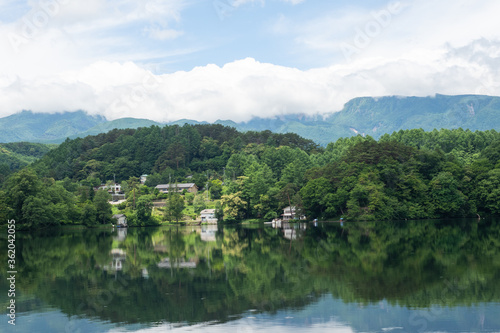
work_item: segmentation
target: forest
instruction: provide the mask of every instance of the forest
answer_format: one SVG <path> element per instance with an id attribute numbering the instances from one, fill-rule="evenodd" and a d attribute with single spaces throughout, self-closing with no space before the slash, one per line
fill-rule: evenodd
<path id="1" fill-rule="evenodd" d="M 43 156 L 49 151 L 58 146 L 55 144 L 46 144 L 23 142 L 15 142 L 11 143 L 0 143 L 0 184 L 2 184 L 9 175 L 18 170 L 27 166 Z"/>
<path id="2" fill-rule="evenodd" d="M 42 158 L 5 179 L 0 194 L 0 220 L 15 219 L 20 226 L 30 227 L 71 224 L 97 225 L 110 223 L 113 213 L 124 213 L 132 226 L 194 220 L 203 208 L 215 208 L 219 221 L 238 222 L 247 219 L 264 221 L 279 217 L 286 206 L 295 206 L 297 216 L 304 215 L 309 219 L 330 220 L 360 220 L 365 221 L 468 217 L 500 214 L 500 134 L 494 130 L 474 132 L 462 129 L 425 131 L 421 129 L 403 130 L 382 136 L 377 140 L 367 136 L 343 138 L 322 147 L 295 134 L 275 134 L 269 131 L 241 133 L 230 127 L 219 125 L 191 125 L 112 130 L 108 133 L 70 140 L 47 152 Z M 113 207 L 108 203 L 110 196 L 107 191 L 93 191 L 98 185 L 120 183 L 128 201 Z M 189 193 L 161 194 L 154 186 L 171 183 L 195 183 L 199 190 L 196 194 Z M 164 200 L 165 208 L 153 209 L 157 200 Z M 139 176 L 148 174 L 146 184 L 140 184 Z"/>

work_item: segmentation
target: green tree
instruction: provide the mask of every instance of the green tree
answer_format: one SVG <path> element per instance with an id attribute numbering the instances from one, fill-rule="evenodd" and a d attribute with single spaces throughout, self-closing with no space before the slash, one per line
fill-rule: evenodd
<path id="1" fill-rule="evenodd" d="M 139 221 L 140 222 L 144 223 L 148 222 L 151 218 L 153 205 L 153 200 L 152 196 L 148 195 L 143 195 L 137 199 L 136 206 L 136 216 Z"/>
<path id="2" fill-rule="evenodd" d="M 222 194 L 222 181 L 218 179 L 214 179 L 210 181 L 208 186 L 211 199 L 214 200 L 220 199 Z"/>
<path id="3" fill-rule="evenodd" d="M 55 224 L 56 221 L 53 217 L 55 212 L 52 210 L 53 206 L 46 200 L 40 197 L 30 196 L 25 201 L 22 208 L 22 214 L 23 222 L 27 224 L 29 227 L 42 226 L 47 226 L 51 224 Z"/>
<path id="4" fill-rule="evenodd" d="M 220 201 L 217 201 L 215 205 L 215 218 L 220 222 L 222 222 L 224 219 L 224 211 Z"/>
<path id="5" fill-rule="evenodd" d="M 122 187 L 126 195 L 126 196 L 130 206 L 131 203 L 133 209 L 137 208 L 136 207 L 136 200 L 139 196 L 140 181 L 138 177 L 132 176 L 126 181 L 122 182 Z"/>
<path id="6" fill-rule="evenodd" d="M 100 190 L 95 194 L 94 201 L 94 205 L 96 209 L 97 215 L 97 221 L 101 224 L 106 224 L 111 222 L 112 212 L 111 206 L 109 202 L 111 198 L 110 194 L 104 190 Z"/>
<path id="7" fill-rule="evenodd" d="M 247 206 L 247 202 L 241 198 L 241 192 L 236 192 L 238 193 L 234 193 L 222 196 L 221 203 L 223 207 L 223 210 L 225 218 L 232 221 L 241 220 L 245 215 L 245 210 Z"/>
<path id="8" fill-rule="evenodd" d="M 177 223 L 183 216 L 183 211 L 185 207 L 184 199 L 181 195 L 177 193 L 174 193 L 170 195 L 169 196 L 165 210 L 166 214 L 165 216 L 167 220 L 171 222 L 174 219 Z"/>
<path id="9" fill-rule="evenodd" d="M 198 214 L 207 207 L 206 204 L 204 196 L 201 194 L 197 194 L 195 197 L 193 202 L 194 210 L 195 213 Z"/>
<path id="10" fill-rule="evenodd" d="M 466 197 L 459 189 L 459 184 L 450 172 L 441 172 L 435 176 L 429 184 L 430 193 L 432 206 L 437 214 L 442 217 L 464 215 L 465 212 L 463 208 L 466 201 Z"/>
<path id="11" fill-rule="evenodd" d="M 313 217 L 322 217 L 328 207 L 325 202 L 325 198 L 328 198 L 328 194 L 332 192 L 332 187 L 329 181 L 325 177 L 321 177 L 316 179 L 310 180 L 300 191 L 300 196 L 302 197 L 304 208 L 306 215 Z"/>
<path id="12" fill-rule="evenodd" d="M 83 224 L 89 227 L 93 227 L 97 225 L 98 224 L 97 215 L 97 211 L 95 207 L 92 203 L 89 202 L 84 204 L 82 211 L 81 220 Z"/>
<path id="13" fill-rule="evenodd" d="M 184 197 L 186 201 L 189 206 L 193 205 L 193 202 L 195 197 L 196 196 L 192 193 L 189 192 L 185 194 Z"/>
<path id="14" fill-rule="evenodd" d="M 261 196 L 266 194 L 274 183 L 273 173 L 270 167 L 265 164 L 260 164 L 254 161 L 245 171 L 245 176 L 238 179 L 241 181 L 241 198 L 246 201 L 248 205 L 247 209 L 253 216 L 256 213 L 255 208 L 261 201 Z"/>
<path id="15" fill-rule="evenodd" d="M 486 178 L 480 181 L 478 185 L 475 190 L 476 197 L 478 198 L 477 202 L 479 207 L 487 212 L 497 215 L 500 214 L 500 169 L 494 169 L 489 171 Z"/>
<path id="16" fill-rule="evenodd" d="M 9 205 L 12 209 L 12 214 L 11 218 L 15 218 L 20 219 L 20 223 L 26 222 L 23 218 L 23 206 L 27 198 L 37 196 L 42 190 L 42 184 L 33 169 L 26 168 L 12 175 L 8 180 L 6 184 L 6 192 Z"/>

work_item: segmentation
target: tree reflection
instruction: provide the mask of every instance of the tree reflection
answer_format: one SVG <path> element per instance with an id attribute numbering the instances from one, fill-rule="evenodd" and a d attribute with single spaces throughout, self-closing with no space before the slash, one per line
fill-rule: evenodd
<path id="1" fill-rule="evenodd" d="M 250 229 L 230 228 L 206 231 L 201 228 L 172 229 L 156 228 L 129 229 L 127 234 L 118 235 L 117 231 L 60 229 L 40 234 L 18 234 L 18 271 L 24 282 L 19 284 L 20 292 L 58 308 L 69 315 L 93 317 L 114 322 L 143 323 L 162 321 L 192 323 L 230 320 L 251 309 L 273 312 L 286 308 L 301 308 L 327 292 L 344 301 L 365 304 L 387 300 L 390 304 L 413 308 L 425 308 L 435 305 L 450 307 L 500 301 L 500 291 L 497 283 L 500 276 L 500 224 L 498 220 L 383 222 L 306 225 L 293 237 L 271 228 Z M 121 267 L 110 265 L 119 254 Z M 2 253 L 0 259 L 6 261 L 6 254 Z"/>

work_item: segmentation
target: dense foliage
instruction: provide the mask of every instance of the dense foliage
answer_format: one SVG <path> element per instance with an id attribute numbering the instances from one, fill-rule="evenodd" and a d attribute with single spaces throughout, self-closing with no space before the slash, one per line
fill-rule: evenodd
<path id="1" fill-rule="evenodd" d="M 0 185 L 4 182 L 7 176 L 13 172 L 25 167 L 45 155 L 47 152 L 56 147 L 56 145 L 51 145 L 35 143 L 21 142 L 17 142 L 13 143 L 0 143 Z"/>
<path id="2" fill-rule="evenodd" d="M 137 129 L 115 130 L 95 136 L 89 136 L 83 139 L 67 140 L 34 165 L 41 175 L 58 179 L 70 178 L 76 180 L 83 180 L 90 176 L 105 179 L 127 180 L 130 176 L 138 176 L 142 174 L 163 173 L 167 171 L 179 177 L 184 175 L 188 172 L 204 172 L 208 170 L 222 171 L 232 154 L 263 145 L 272 147 L 287 146 L 299 148 L 309 153 L 313 152 L 319 149 L 314 142 L 302 138 L 295 134 L 274 134 L 269 131 L 240 133 L 233 128 L 216 125 L 185 125 L 181 127 L 176 125 L 161 128 L 157 126 Z"/>
<path id="3" fill-rule="evenodd" d="M 296 206 L 295 218 L 304 215 L 311 219 L 389 220 L 476 216 L 476 214 L 500 215 L 500 134 L 495 131 L 473 132 L 466 130 L 403 130 L 382 136 L 378 142 L 370 137 L 350 137 L 331 143 L 324 149 L 294 134 L 274 134 L 269 131 L 241 133 L 232 128 L 219 125 L 178 125 L 112 131 L 108 133 L 65 142 L 32 165 L 32 171 L 24 170 L 12 176 L 5 186 L 2 204 L 7 215 L 28 225 L 32 223 L 52 224 L 85 222 L 88 215 L 98 214 L 95 224 L 109 222 L 101 216 L 106 207 L 97 208 L 93 187 L 108 182 L 121 182 L 128 201 L 117 208 L 138 225 L 153 224 L 161 220 L 177 221 L 195 217 L 207 206 L 216 207 L 218 216 L 228 221 L 237 221 L 247 218 L 272 219 L 280 216 L 286 206 Z M 155 185 L 182 182 L 195 183 L 201 191 L 196 195 L 165 196 L 158 192 Z M 152 215 L 153 202 L 162 199 L 166 202 L 159 215 Z M 140 185 L 137 178 L 142 174 L 149 174 L 146 185 Z M 40 213 L 47 218 L 32 218 Z M 54 213 L 62 208 L 63 214 Z"/>

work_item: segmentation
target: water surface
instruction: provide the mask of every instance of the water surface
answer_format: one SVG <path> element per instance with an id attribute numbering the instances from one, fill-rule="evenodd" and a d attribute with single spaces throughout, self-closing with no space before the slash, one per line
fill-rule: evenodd
<path id="1" fill-rule="evenodd" d="M 280 227 L 262 226 L 253 228 L 212 226 L 179 228 L 95 229 L 63 228 L 17 233 L 16 326 L 8 325 L 6 315 L 0 323 L 0 332 L 268 332 L 500 332 L 500 220 L 453 220 L 327 224 L 287 224 Z M 9 288 L 6 270 L 1 272 L 0 300 L 4 310 L 8 304 L 7 292 Z M 0 242 L 1 248 L 8 248 L 4 237 Z M 7 263 L 7 254 L 2 251 L 2 262 Z"/>

